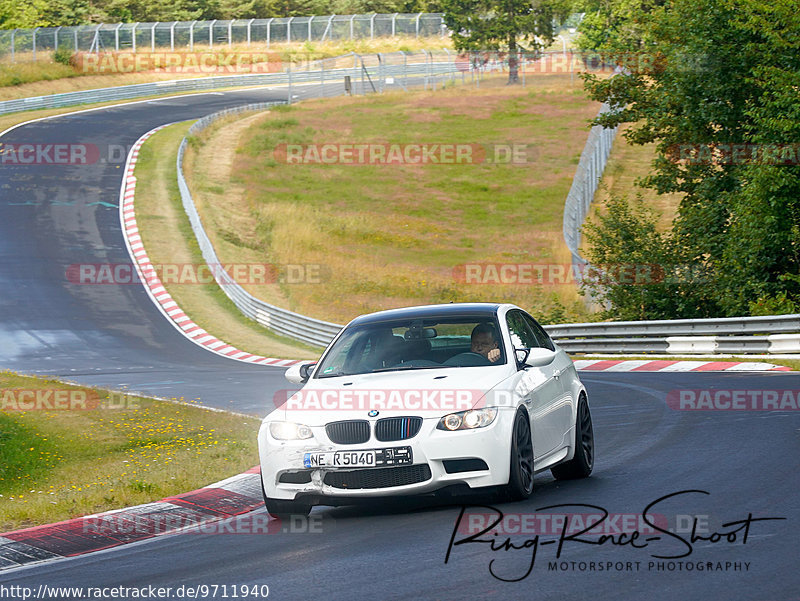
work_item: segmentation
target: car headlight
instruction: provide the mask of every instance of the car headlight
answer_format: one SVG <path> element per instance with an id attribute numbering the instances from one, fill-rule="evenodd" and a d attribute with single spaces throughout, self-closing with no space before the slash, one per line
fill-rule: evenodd
<path id="1" fill-rule="evenodd" d="M 276 439 L 281 440 L 299 440 L 312 438 L 313 434 L 310 428 L 306 425 L 289 422 L 280 421 L 278 422 L 271 422 L 269 425 L 271 435 Z"/>
<path id="2" fill-rule="evenodd" d="M 436 429 L 451 431 L 475 429 L 489 426 L 495 419 L 498 412 L 496 407 L 489 407 L 481 409 L 465 411 L 449 414 L 440 419 Z"/>

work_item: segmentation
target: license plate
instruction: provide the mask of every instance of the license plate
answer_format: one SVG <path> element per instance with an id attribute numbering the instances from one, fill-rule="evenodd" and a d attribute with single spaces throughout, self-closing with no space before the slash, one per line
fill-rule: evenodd
<path id="1" fill-rule="evenodd" d="M 304 467 L 309 468 L 359 468 L 380 467 L 413 463 L 411 447 L 397 447 L 395 448 L 326 452 L 308 452 L 304 454 Z"/>

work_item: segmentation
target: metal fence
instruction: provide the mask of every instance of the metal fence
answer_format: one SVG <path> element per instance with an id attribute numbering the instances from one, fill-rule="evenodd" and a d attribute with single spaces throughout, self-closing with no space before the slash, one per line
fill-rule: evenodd
<path id="1" fill-rule="evenodd" d="M 178 48 L 214 48 L 237 45 L 265 44 L 299 42 L 320 42 L 334 40 L 370 39 L 403 35 L 417 37 L 444 36 L 446 32 L 442 14 L 436 13 L 397 14 L 336 15 L 261 19 L 102 24 L 24 29 L 0 30 L 0 57 L 13 61 L 49 58 L 50 53 L 60 48 L 67 48 L 71 51 L 101 51 L 174 50 Z"/>
<path id="2" fill-rule="evenodd" d="M 565 203 L 563 219 L 563 237 L 572 256 L 572 265 L 581 266 L 586 265 L 587 261 L 580 255 L 581 229 L 592 203 L 609 156 L 618 128 L 604 128 L 600 126 L 593 126 L 581 155 L 572 184 Z M 611 109 L 605 103 L 598 114 L 603 114 Z M 575 273 L 583 273 L 584 269 L 575 269 Z"/>

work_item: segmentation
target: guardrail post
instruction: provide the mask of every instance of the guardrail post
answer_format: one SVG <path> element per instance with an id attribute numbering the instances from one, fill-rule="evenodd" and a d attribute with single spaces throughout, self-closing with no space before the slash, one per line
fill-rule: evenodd
<path id="1" fill-rule="evenodd" d="M 288 92 L 287 103 L 291 105 L 292 103 L 292 72 L 291 63 L 290 61 L 287 69 L 288 77 Z"/>

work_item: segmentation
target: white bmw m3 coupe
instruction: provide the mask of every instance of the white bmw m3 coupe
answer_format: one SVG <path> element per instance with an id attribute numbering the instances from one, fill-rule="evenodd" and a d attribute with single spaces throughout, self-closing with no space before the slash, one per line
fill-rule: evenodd
<path id="1" fill-rule="evenodd" d="M 507 500 L 523 500 L 532 494 L 534 473 L 549 469 L 557 479 L 583 478 L 591 474 L 594 458 L 594 440 L 587 395 L 570 358 L 556 346 L 538 323 L 519 307 L 509 304 L 474 303 L 421 306 L 379 312 L 358 317 L 341 330 L 317 363 L 296 364 L 285 375 L 296 387 L 279 396 L 278 407 L 263 419 L 258 436 L 263 491 L 267 510 L 274 515 L 307 514 L 313 505 L 345 505 L 359 498 L 427 494 L 447 489 L 499 487 Z"/>

